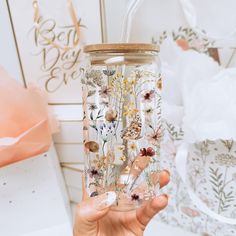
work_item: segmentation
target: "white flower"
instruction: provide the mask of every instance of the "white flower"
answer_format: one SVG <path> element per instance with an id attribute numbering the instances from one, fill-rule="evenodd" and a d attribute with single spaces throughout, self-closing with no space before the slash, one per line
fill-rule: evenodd
<path id="1" fill-rule="evenodd" d="M 192 168 L 191 172 L 193 176 L 197 177 L 201 177 L 204 176 L 204 169 L 198 165 L 194 165 Z"/>

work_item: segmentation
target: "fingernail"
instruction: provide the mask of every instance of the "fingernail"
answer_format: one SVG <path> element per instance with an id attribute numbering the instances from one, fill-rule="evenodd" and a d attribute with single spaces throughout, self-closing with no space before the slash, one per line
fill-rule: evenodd
<path id="1" fill-rule="evenodd" d="M 166 193 L 162 194 L 164 196 L 168 199 L 169 198 L 168 194 L 164 194 Z"/>
<path id="2" fill-rule="evenodd" d="M 167 199 L 168 201 L 168 196 L 165 194 L 161 195 L 159 198 L 159 202 L 161 203 L 165 203 L 166 201 Z"/>
<path id="3" fill-rule="evenodd" d="M 162 171 L 166 172 L 170 177 L 170 172 L 166 169 Z"/>
<path id="4" fill-rule="evenodd" d="M 102 210 L 109 207 L 115 202 L 117 197 L 115 192 L 108 192 L 106 193 L 101 195 L 97 197 L 96 202 L 98 203 L 97 207 L 97 210 Z"/>

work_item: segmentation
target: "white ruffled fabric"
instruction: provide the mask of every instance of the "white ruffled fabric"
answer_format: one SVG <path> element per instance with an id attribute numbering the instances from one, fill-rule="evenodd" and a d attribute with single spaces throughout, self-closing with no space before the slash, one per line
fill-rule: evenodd
<path id="1" fill-rule="evenodd" d="M 232 139 L 236 140 L 236 68 L 230 69 L 225 69 L 221 67 L 210 57 L 205 54 L 190 50 L 184 51 L 173 41 L 168 39 L 161 45 L 160 56 L 162 63 L 163 87 L 163 115 L 168 122 L 182 126 L 185 134 L 185 141 L 190 142 L 195 142 L 207 139 L 215 140 L 220 139 Z"/>

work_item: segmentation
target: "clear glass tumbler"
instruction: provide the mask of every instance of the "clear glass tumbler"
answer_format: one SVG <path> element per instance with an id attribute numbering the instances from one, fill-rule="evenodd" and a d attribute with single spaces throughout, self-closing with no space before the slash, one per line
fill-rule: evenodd
<path id="1" fill-rule="evenodd" d="M 159 191 L 159 172 L 160 144 L 162 136 L 161 111 L 161 89 L 162 83 L 160 75 L 160 63 L 158 57 L 158 49 L 156 45 L 148 44 L 99 44 L 95 45 L 88 45 L 83 49 L 88 56 L 88 62 L 82 79 L 83 91 L 84 125 L 85 169 L 85 183 L 88 194 L 92 197 L 108 191 L 114 191 L 118 194 L 116 203 L 112 208 L 113 210 L 124 211 L 132 210 L 157 195 Z"/>

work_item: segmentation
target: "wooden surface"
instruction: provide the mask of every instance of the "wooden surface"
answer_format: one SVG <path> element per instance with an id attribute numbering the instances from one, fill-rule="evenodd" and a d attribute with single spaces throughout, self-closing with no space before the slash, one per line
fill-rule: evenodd
<path id="1" fill-rule="evenodd" d="M 146 51 L 159 52 L 159 46 L 158 46 L 154 44 L 134 43 L 114 43 L 112 44 L 96 44 L 88 45 L 84 47 L 84 51 L 85 53 L 98 52 L 114 52 L 118 53 L 131 52 L 144 52 Z"/>

